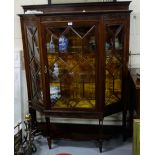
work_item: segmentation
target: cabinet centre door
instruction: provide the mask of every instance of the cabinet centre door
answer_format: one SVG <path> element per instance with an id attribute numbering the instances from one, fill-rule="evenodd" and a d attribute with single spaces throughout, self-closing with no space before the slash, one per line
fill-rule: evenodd
<path id="1" fill-rule="evenodd" d="M 77 109 L 77 108 L 94 109 L 96 106 L 96 84 L 95 86 L 96 80 L 96 53 L 97 49 L 96 40 L 96 25 L 88 22 L 89 23 L 82 24 L 69 22 L 60 23 L 52 26 L 52 25 L 46 27 L 46 45 L 48 69 L 49 89 L 50 98 L 51 104 L 53 108 L 66 108 Z"/>

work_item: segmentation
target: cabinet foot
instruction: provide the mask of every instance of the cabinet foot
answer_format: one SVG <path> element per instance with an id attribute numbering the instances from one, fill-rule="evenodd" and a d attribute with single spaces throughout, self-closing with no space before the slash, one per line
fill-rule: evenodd
<path id="1" fill-rule="evenodd" d="M 101 154 L 102 152 L 102 140 L 99 140 L 99 150 Z"/>
<path id="2" fill-rule="evenodd" d="M 102 140 L 103 134 L 102 136 L 103 128 L 103 116 L 99 118 L 99 150 L 101 154 L 102 152 Z"/>
<path id="3" fill-rule="evenodd" d="M 124 129 L 122 137 L 124 143 L 126 141 L 127 137 L 126 129 Z"/>
<path id="4" fill-rule="evenodd" d="M 50 132 L 50 117 L 45 117 L 46 123 L 46 128 L 47 136 L 47 140 L 49 148 L 50 150 L 51 148 L 51 137 L 49 136 Z"/>
<path id="5" fill-rule="evenodd" d="M 48 145 L 49 149 L 52 149 L 52 142 L 50 136 L 48 139 L 47 137 Z"/>

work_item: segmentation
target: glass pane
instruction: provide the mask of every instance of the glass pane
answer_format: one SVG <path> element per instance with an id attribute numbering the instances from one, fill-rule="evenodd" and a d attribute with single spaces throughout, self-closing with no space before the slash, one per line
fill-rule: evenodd
<path id="1" fill-rule="evenodd" d="M 40 58 L 39 44 L 38 39 L 38 31 L 36 27 L 32 26 L 28 27 L 27 28 L 27 40 L 28 44 L 29 58 L 29 65 L 31 73 L 32 85 L 32 92 L 33 100 L 40 101 L 38 102 L 43 103 L 43 96 L 41 75 Z"/>
<path id="2" fill-rule="evenodd" d="M 46 29 L 46 41 L 48 57 L 48 65 L 50 84 L 49 82 L 50 92 L 50 97 L 53 107 L 58 108 L 95 108 L 96 101 L 95 100 L 95 71 L 96 49 L 95 30 L 95 26 L 75 27 L 77 26 L 65 26 L 67 27 L 55 28 L 50 27 Z"/>
<path id="3" fill-rule="evenodd" d="M 106 83 L 105 88 L 106 86 L 105 99 L 105 103 L 106 105 L 118 102 L 122 101 L 121 100 L 122 81 L 122 57 L 124 40 L 123 35 L 123 25 L 112 25 L 106 27 L 106 40 L 105 44 L 106 60 Z"/>
<path id="4" fill-rule="evenodd" d="M 27 28 L 27 33 L 28 45 L 29 57 L 29 61 L 31 61 L 33 56 L 34 56 L 33 48 L 33 44 L 32 35 L 28 29 Z"/>

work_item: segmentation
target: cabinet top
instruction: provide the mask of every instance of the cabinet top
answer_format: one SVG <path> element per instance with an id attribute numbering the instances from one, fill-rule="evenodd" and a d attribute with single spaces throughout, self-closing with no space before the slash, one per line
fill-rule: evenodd
<path id="1" fill-rule="evenodd" d="M 131 1 L 121 1 L 117 2 L 101 2 L 83 3 L 75 3 L 57 4 L 53 4 L 47 5 L 49 4 L 43 5 L 30 5 L 22 6 L 23 10 L 24 8 L 24 13 L 25 13 L 30 10 L 31 11 L 41 11 L 43 15 L 44 14 L 63 14 L 82 13 L 96 13 L 111 12 L 126 11 L 124 12 L 129 11 L 129 5 Z M 30 12 L 32 13 L 30 14 L 36 14 L 34 13 Z M 21 14 L 19 15 L 23 15 L 25 14 Z"/>

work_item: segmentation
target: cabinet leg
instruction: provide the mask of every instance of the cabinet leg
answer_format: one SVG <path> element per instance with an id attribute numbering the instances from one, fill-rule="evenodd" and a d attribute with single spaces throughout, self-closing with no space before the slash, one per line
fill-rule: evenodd
<path id="1" fill-rule="evenodd" d="M 123 141 L 126 141 L 127 136 L 126 133 L 127 135 L 126 130 L 126 111 L 124 111 L 123 114 Z"/>
<path id="2" fill-rule="evenodd" d="M 99 150 L 101 154 L 102 152 L 102 144 L 103 144 L 101 139 L 100 141 L 99 139 Z"/>
<path id="3" fill-rule="evenodd" d="M 102 152 L 102 143 L 103 145 L 102 141 L 103 135 L 102 136 L 103 128 L 103 118 L 100 118 L 99 121 L 99 150 L 101 154 Z"/>
<path id="4" fill-rule="evenodd" d="M 31 115 L 32 121 L 31 119 L 32 124 L 32 128 L 35 128 L 37 125 L 36 112 L 37 111 L 31 108 L 29 108 L 29 112 Z"/>
<path id="5" fill-rule="evenodd" d="M 45 117 L 46 123 L 46 132 L 47 138 L 49 149 L 51 149 L 51 144 L 53 143 L 51 143 L 50 130 L 50 117 Z"/>
<path id="6" fill-rule="evenodd" d="M 133 126 L 133 122 L 134 108 L 134 103 L 135 105 L 133 98 L 135 98 L 135 95 L 133 95 L 132 97 L 131 95 L 131 100 L 129 108 L 129 132 L 130 136 L 132 136 Z"/>
<path id="7" fill-rule="evenodd" d="M 49 149 L 53 148 L 51 147 L 52 145 L 52 141 L 50 137 L 47 137 L 48 145 Z"/>

